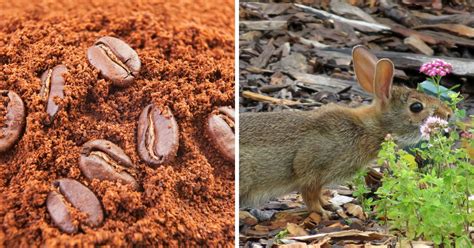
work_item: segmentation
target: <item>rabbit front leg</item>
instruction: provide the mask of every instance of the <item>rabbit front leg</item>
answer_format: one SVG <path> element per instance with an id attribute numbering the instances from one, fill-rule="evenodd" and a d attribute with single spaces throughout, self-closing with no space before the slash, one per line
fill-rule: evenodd
<path id="1" fill-rule="evenodd" d="M 300 147 L 297 151 L 293 160 L 292 169 L 294 177 L 297 182 L 299 191 L 302 195 L 304 201 L 307 206 L 309 212 L 315 212 L 320 213 L 325 220 L 330 216 L 330 212 L 323 209 L 321 204 L 326 202 L 321 200 L 322 187 L 324 184 L 325 175 L 330 174 L 331 161 L 326 154 L 331 154 L 331 152 L 326 150 L 332 148 L 321 144 L 328 144 L 331 142 L 326 138 L 320 136 L 319 131 L 315 131 L 307 134 L 300 144 Z"/>
<path id="2" fill-rule="evenodd" d="M 322 193 L 322 186 L 316 186 L 314 187 L 306 187 L 300 190 L 304 201 L 307 207 L 309 213 L 310 212 L 314 212 L 319 213 L 322 215 L 323 219 L 329 219 L 330 214 L 332 213 L 323 209 L 322 203 L 324 204 L 321 193 Z"/>
<path id="3" fill-rule="evenodd" d="M 322 207 L 332 205 L 332 203 L 326 200 L 324 199 L 326 198 L 324 198 L 322 193 L 319 194 L 320 199 L 319 197 L 319 201 L 321 205 L 322 206 L 324 206 Z"/>

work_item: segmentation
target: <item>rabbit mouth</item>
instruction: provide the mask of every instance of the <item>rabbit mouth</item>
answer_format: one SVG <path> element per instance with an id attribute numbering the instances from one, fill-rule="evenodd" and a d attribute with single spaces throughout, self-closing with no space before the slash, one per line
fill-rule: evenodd
<path id="1" fill-rule="evenodd" d="M 418 131 L 420 130 L 416 130 L 416 132 L 408 133 L 400 135 L 395 136 L 394 138 L 397 144 L 403 148 L 414 145 L 420 142 L 422 139 L 421 133 Z"/>

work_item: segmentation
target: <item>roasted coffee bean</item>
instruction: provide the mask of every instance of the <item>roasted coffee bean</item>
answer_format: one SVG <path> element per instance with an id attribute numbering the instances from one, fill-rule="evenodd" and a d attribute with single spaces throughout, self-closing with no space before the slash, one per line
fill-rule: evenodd
<path id="1" fill-rule="evenodd" d="M 139 156 L 148 164 L 152 166 L 157 166 L 163 163 L 172 161 L 176 156 L 179 143 L 179 139 L 178 126 L 169 108 L 166 108 L 165 113 L 161 113 L 159 109 L 152 104 L 150 104 L 144 108 L 139 118 L 137 134 L 137 145 Z"/>
<path id="2" fill-rule="evenodd" d="M 67 69 L 65 65 L 58 65 L 44 72 L 41 77 L 42 87 L 39 95 L 43 98 L 46 105 L 46 110 L 49 116 L 48 124 L 53 121 L 54 117 L 59 109 L 59 107 L 54 101 L 54 97 L 64 98 L 64 86 L 65 82 L 63 74 L 67 73 Z"/>
<path id="3" fill-rule="evenodd" d="M 127 44 L 122 40 L 109 36 L 105 36 L 96 41 L 94 45 L 88 49 L 87 56 L 90 63 L 95 67 L 100 70 L 102 76 L 112 81 L 115 86 L 123 87 L 128 85 L 133 82 L 135 78 L 138 74 L 141 66 L 141 63 L 137 53 Z"/>
<path id="4" fill-rule="evenodd" d="M 1 128 L 0 137 L 0 152 L 4 152 L 10 149 L 19 139 L 24 128 L 25 124 L 25 118 L 26 114 L 25 109 L 23 102 L 19 96 L 15 92 L 11 91 L 4 90 L 0 90 L 0 102 L 2 110 L 0 113 L 5 113 L 0 124 Z"/>
<path id="5" fill-rule="evenodd" d="M 99 201 L 93 192 L 85 186 L 77 181 L 72 179 L 58 179 L 53 184 L 55 190 L 49 193 L 46 203 L 47 209 L 51 217 L 54 224 L 59 227 L 59 229 L 67 233 L 76 233 L 79 227 L 74 222 L 71 216 L 72 206 L 87 215 L 87 219 L 85 219 L 84 224 L 93 227 L 99 226 L 103 222 L 104 218 L 103 210 Z"/>
<path id="6" fill-rule="evenodd" d="M 219 107 L 219 113 L 210 115 L 207 121 L 207 130 L 206 128 L 207 135 L 213 145 L 227 161 L 235 161 L 235 136 L 234 132 L 235 122 L 235 112 L 233 108 L 225 107 Z"/>
<path id="7" fill-rule="evenodd" d="M 79 166 L 84 175 L 91 180 L 95 178 L 101 180 L 118 181 L 122 183 L 132 185 L 134 189 L 138 189 L 138 184 L 134 177 L 130 174 L 136 174 L 132 163 L 130 159 L 121 148 L 111 142 L 106 140 L 99 139 L 97 140 L 93 140 L 88 142 L 83 145 L 79 161 Z"/>

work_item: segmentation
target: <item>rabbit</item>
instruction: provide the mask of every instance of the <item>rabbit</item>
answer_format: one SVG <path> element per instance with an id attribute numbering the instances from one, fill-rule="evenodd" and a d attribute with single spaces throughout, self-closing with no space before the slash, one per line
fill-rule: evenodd
<path id="1" fill-rule="evenodd" d="M 376 157 L 387 134 L 391 134 L 396 143 L 402 147 L 415 144 L 421 140 L 420 126 L 428 116 L 434 115 L 448 120 L 452 113 L 446 104 L 436 98 L 406 87 L 393 85 L 394 66 L 390 59 L 378 59 L 363 46 L 355 46 L 352 53 L 355 75 L 360 86 L 367 92 L 373 95 L 374 99 L 371 104 L 353 108 L 333 104 L 329 104 L 312 111 L 290 111 L 240 114 L 240 208 L 257 207 L 271 198 L 287 194 L 293 191 L 300 191 L 309 212 L 318 212 L 324 216 L 330 213 L 321 206 L 328 204 L 321 199 L 322 187 L 334 182 L 348 179 Z"/>

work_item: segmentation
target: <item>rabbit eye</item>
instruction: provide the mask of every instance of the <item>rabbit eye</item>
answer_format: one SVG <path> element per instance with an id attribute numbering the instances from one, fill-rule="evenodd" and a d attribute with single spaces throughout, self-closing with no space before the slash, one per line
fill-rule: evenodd
<path id="1" fill-rule="evenodd" d="M 418 113 L 422 111 L 423 110 L 423 106 L 420 102 L 416 102 L 410 105 L 410 110 L 415 113 Z"/>

